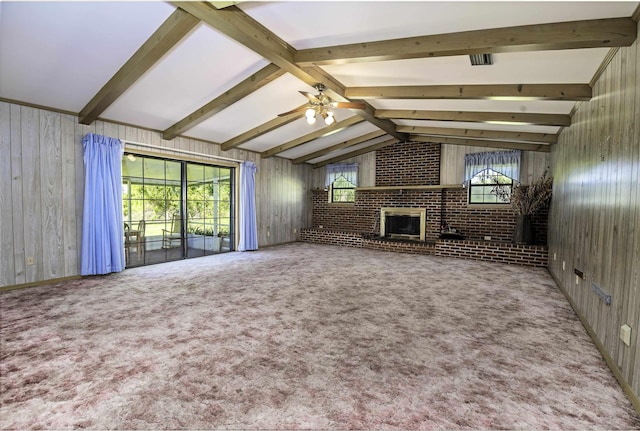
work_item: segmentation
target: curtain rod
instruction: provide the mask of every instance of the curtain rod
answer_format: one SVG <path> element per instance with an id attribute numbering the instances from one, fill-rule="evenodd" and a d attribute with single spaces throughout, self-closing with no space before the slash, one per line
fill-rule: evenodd
<path id="1" fill-rule="evenodd" d="M 184 150 L 165 147 L 148 144 L 142 143 L 126 140 L 120 139 L 121 143 L 145 147 L 155 149 L 175 152 L 184 154 L 193 155 L 211 158 L 234 162 L 238 163 L 242 163 L 242 160 L 213 155 L 203 153 L 195 152 Z"/>

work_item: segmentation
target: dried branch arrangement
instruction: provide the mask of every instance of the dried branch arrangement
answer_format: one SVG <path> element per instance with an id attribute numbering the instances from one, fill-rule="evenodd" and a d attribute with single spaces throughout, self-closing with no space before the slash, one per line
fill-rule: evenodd
<path id="1" fill-rule="evenodd" d="M 504 187 L 500 186 L 496 187 L 492 192 L 504 201 L 510 201 L 513 208 L 518 215 L 530 215 L 535 213 L 549 203 L 552 193 L 552 177 L 547 176 L 547 170 L 534 182 L 528 186 L 523 186 L 519 184 L 514 186 L 512 191 Z"/>

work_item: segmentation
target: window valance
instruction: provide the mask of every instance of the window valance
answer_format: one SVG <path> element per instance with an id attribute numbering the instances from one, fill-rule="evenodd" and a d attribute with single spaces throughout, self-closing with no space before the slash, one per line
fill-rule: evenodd
<path id="1" fill-rule="evenodd" d="M 464 159 L 465 163 L 463 185 L 467 185 L 471 178 L 480 172 L 486 169 L 491 169 L 514 180 L 515 182 L 519 182 L 519 176 L 521 160 L 521 150 L 510 150 L 508 151 L 501 151 L 466 154 Z"/>
<path id="2" fill-rule="evenodd" d="M 358 185 L 357 181 L 358 173 L 358 163 L 353 163 L 351 164 L 330 164 L 326 166 L 326 176 L 325 187 L 329 186 L 337 179 L 342 176 L 348 181 L 356 186 Z"/>

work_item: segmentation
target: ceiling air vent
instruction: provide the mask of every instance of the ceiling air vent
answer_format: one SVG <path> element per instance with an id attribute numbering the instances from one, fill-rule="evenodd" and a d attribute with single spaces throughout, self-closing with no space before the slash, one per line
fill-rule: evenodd
<path id="1" fill-rule="evenodd" d="M 470 57 L 471 64 L 472 66 L 483 65 L 489 65 L 493 64 L 492 54 L 472 54 L 468 57 Z"/>

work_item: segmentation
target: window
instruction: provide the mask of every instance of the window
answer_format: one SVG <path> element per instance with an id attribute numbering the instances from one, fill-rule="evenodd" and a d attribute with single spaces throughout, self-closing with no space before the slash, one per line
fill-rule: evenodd
<path id="1" fill-rule="evenodd" d="M 514 183 L 518 181 L 520 167 L 521 151 L 517 150 L 510 151 L 500 151 L 466 154 L 464 160 L 465 164 L 463 184 L 469 188 L 468 204 L 509 204 Z"/>
<path id="2" fill-rule="evenodd" d="M 355 202 L 355 185 L 349 181 L 342 175 L 335 180 L 332 184 L 330 188 L 330 202 L 335 203 L 351 203 Z"/>
<path id="3" fill-rule="evenodd" d="M 351 203 L 355 202 L 355 189 L 357 186 L 358 163 L 354 163 L 352 164 L 331 164 L 326 166 L 326 180 L 325 185 L 329 191 L 329 203 Z"/>
<path id="4" fill-rule="evenodd" d="M 468 202 L 471 204 L 506 204 L 510 203 L 510 199 L 513 183 L 512 179 L 492 169 L 488 168 L 478 173 L 471 178 L 469 188 L 469 198 Z"/>

